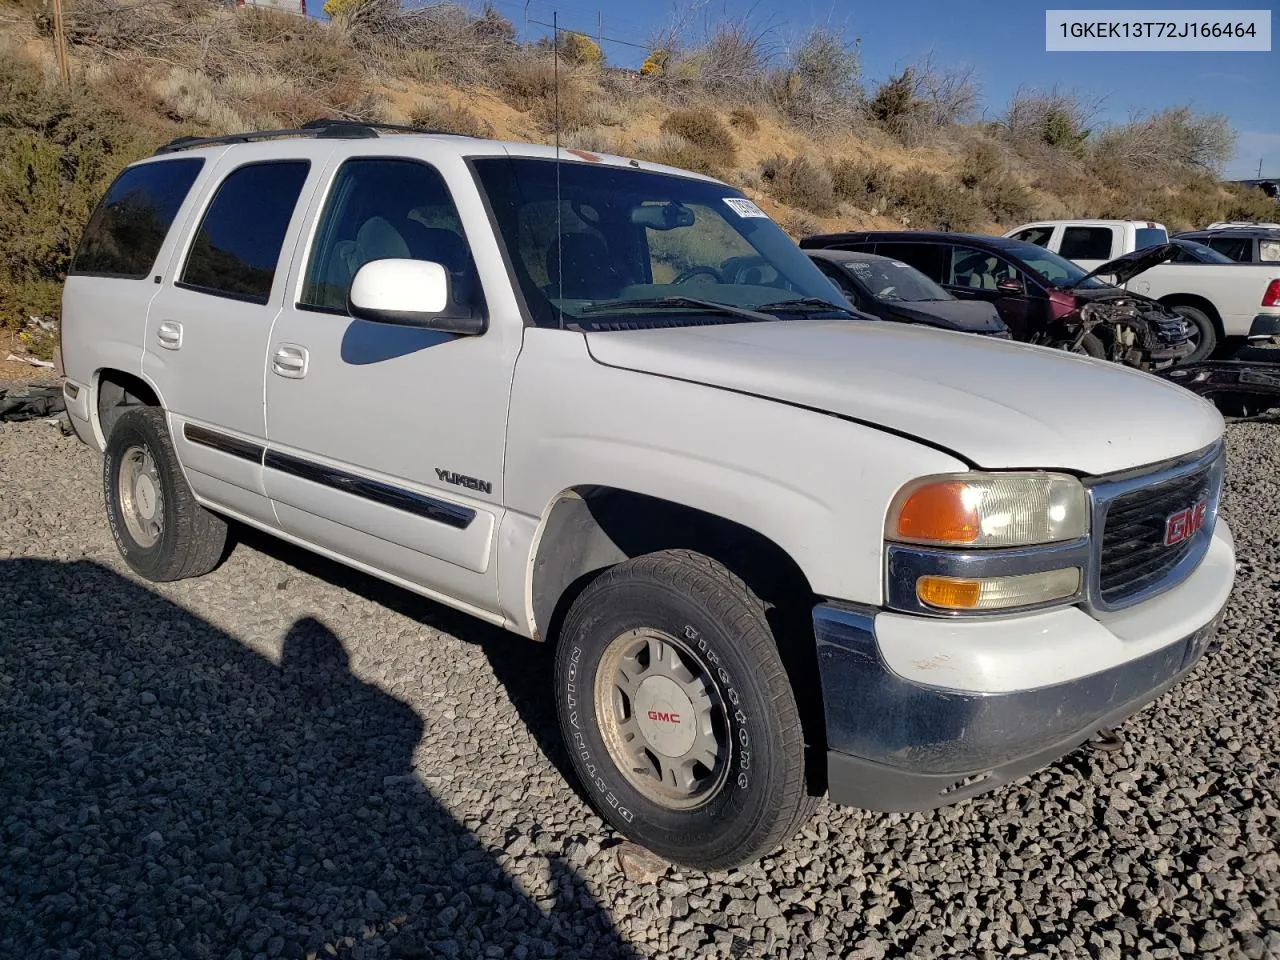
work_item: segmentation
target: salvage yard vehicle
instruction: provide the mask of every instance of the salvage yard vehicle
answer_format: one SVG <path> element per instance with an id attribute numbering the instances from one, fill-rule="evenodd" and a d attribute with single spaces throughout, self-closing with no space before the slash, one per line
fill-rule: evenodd
<path id="1" fill-rule="evenodd" d="M 980 235 L 923 231 L 859 231 L 806 237 L 799 243 L 811 256 L 820 252 L 847 251 L 891 257 L 909 263 L 953 296 L 995 306 L 1014 339 L 1098 357 L 1148 371 L 1164 369 L 1191 356 L 1195 349 L 1185 320 L 1146 297 L 1136 296 L 1098 279 L 1071 262 L 1032 243 Z M 1143 261 L 1108 265 L 1127 277 L 1150 265 Z"/>
<path id="2" fill-rule="evenodd" d="M 827 275 L 858 310 L 880 319 L 912 323 L 922 323 L 939 328 L 1009 337 L 1009 331 L 994 306 L 984 301 L 959 299 L 917 270 L 904 262 L 863 252 L 836 250 L 812 250 L 807 252 L 815 264 Z"/>
<path id="3" fill-rule="evenodd" d="M 1189 361 L 1208 359 L 1216 353 L 1235 352 L 1245 338 L 1270 337 L 1280 333 L 1280 265 L 1243 264 L 1193 250 L 1181 241 L 1174 241 L 1184 252 L 1174 251 L 1170 257 L 1129 278 L 1114 280 L 1132 292 L 1155 300 L 1186 318 L 1192 325 L 1196 348 Z M 1132 253 L 1162 246 L 1169 241 L 1164 225 L 1151 221 L 1055 220 L 1024 224 L 1005 233 L 1006 237 L 1034 243 L 1077 263 L 1082 268 L 1105 276 L 1107 263 Z"/>
<path id="4" fill-rule="evenodd" d="M 1196 665 L 1214 636 L 1235 575 L 1233 536 L 1218 512 L 1224 470 L 1223 419 L 1206 401 L 1138 372 L 1024 344 L 859 319 L 805 254 L 742 192 L 705 176 L 622 157 L 334 121 L 295 130 L 177 141 L 123 171 L 91 218 L 64 288 L 63 353 L 67 407 L 79 437 L 102 452 L 106 519 L 126 563 L 142 577 L 161 582 L 212 572 L 226 551 L 229 519 L 248 524 L 554 648 L 554 696 L 566 750 L 590 800 L 618 832 L 683 865 L 709 869 L 741 864 L 777 849 L 806 822 L 816 796 L 875 810 L 929 809 L 985 793 L 1041 767 L 1155 699 Z"/>

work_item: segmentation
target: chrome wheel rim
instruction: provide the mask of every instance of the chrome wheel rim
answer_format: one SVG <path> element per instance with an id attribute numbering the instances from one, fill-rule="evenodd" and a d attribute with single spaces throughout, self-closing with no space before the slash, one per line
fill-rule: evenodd
<path id="1" fill-rule="evenodd" d="M 595 707 L 606 748 L 614 765 L 643 796 L 666 807 L 683 810 L 700 806 L 717 794 L 727 778 L 729 766 L 728 710 L 704 661 L 689 645 L 662 631 L 646 628 L 628 631 L 613 640 L 606 650 L 595 681 Z"/>
<path id="2" fill-rule="evenodd" d="M 153 455 L 145 445 L 135 445 L 126 449 L 121 459 L 117 486 L 120 511 L 130 535 L 137 545 L 143 548 L 153 547 L 159 541 L 163 531 L 163 502 L 162 487 Z"/>

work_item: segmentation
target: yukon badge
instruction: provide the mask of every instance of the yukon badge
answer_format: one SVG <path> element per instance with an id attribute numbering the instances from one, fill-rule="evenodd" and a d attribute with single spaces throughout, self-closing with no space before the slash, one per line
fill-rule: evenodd
<path id="1" fill-rule="evenodd" d="M 1205 521 L 1207 510 L 1207 500 L 1201 500 L 1192 506 L 1169 515 L 1166 519 L 1164 541 L 1165 546 L 1174 546 L 1189 538 L 1202 528 Z"/>
<path id="2" fill-rule="evenodd" d="M 490 482 L 482 480 L 437 467 L 435 471 L 440 481 L 488 494 L 492 494 L 492 486 Z"/>

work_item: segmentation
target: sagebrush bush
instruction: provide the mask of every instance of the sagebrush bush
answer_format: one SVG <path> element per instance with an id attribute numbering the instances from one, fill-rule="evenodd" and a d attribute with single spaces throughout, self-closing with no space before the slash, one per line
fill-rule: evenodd
<path id="1" fill-rule="evenodd" d="M 758 117 L 754 111 L 745 107 L 735 107 L 729 113 L 729 124 L 733 129 L 746 136 L 751 136 L 757 134 L 760 128 Z"/>
<path id="2" fill-rule="evenodd" d="M 410 110 L 408 116 L 411 124 L 426 129 L 479 138 L 491 137 L 494 131 L 492 125 L 477 116 L 465 106 L 448 103 L 439 103 L 419 100 Z"/>
<path id="3" fill-rule="evenodd" d="M 836 196 L 831 176 L 825 168 L 803 156 L 788 158 L 781 156 L 774 156 L 760 163 L 761 178 L 765 189 L 775 198 L 787 204 L 821 216 L 831 213 L 836 203 Z"/>
<path id="4" fill-rule="evenodd" d="M 718 177 L 722 176 L 725 170 L 722 157 L 679 136 L 671 134 L 664 134 L 656 139 L 643 139 L 635 142 L 629 154 L 636 158 Z"/>
<path id="5" fill-rule="evenodd" d="M 888 194 L 891 205 L 910 218 L 911 227 L 931 227 L 951 231 L 964 231 L 973 229 L 982 221 L 984 212 L 982 204 L 972 192 L 966 190 L 956 181 L 927 170 L 912 168 L 898 173 Z"/>
<path id="6" fill-rule="evenodd" d="M 736 157 L 736 144 L 729 130 L 713 111 L 703 108 L 675 110 L 661 122 L 660 129 L 663 133 L 682 137 L 698 148 L 709 152 L 723 154 L 722 166 L 730 166 Z"/>

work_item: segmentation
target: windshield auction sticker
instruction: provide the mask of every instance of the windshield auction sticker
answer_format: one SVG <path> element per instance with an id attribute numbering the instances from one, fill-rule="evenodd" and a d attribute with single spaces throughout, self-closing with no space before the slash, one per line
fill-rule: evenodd
<path id="1" fill-rule="evenodd" d="M 1271 10 L 1046 10 L 1046 51 L 1088 51 L 1143 52 L 1166 51 L 1271 51 Z"/>
<path id="2" fill-rule="evenodd" d="M 743 198 L 727 197 L 723 199 L 725 203 L 741 217 L 745 217 L 768 218 L 768 215 L 751 200 Z"/>

